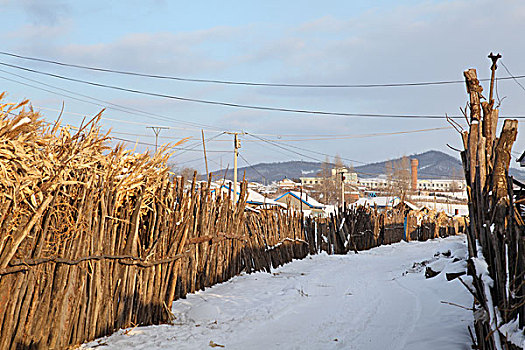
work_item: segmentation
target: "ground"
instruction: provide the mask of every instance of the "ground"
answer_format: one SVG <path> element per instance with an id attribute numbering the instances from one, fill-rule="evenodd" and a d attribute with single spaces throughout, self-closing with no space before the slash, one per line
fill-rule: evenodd
<path id="1" fill-rule="evenodd" d="M 119 331 L 112 335 L 83 345 L 82 349 L 97 349 L 100 345 L 104 349 L 203 349 L 222 346 L 229 349 L 471 349 L 467 326 L 472 325 L 472 312 L 459 306 L 472 307 L 472 297 L 458 279 L 447 281 L 444 273 L 458 271 L 465 268 L 466 243 L 464 235 L 424 242 L 403 242 L 343 256 L 330 256 L 323 254 L 292 262 L 270 273 L 246 274 L 174 302 L 173 309 L 176 319 L 172 325 L 151 326 Z M 425 278 L 426 266 L 443 272 L 432 278 Z"/>

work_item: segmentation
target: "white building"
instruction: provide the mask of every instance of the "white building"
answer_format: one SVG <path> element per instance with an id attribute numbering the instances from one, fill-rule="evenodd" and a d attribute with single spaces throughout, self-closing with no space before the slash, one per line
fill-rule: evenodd
<path id="1" fill-rule="evenodd" d="M 344 180 L 345 184 L 353 185 L 357 185 L 358 179 L 357 173 L 353 172 L 346 168 L 342 167 L 343 168 L 335 168 L 331 169 L 331 177 L 337 179 L 335 180 L 340 181 L 341 172 L 344 174 Z M 300 177 L 301 185 L 306 186 L 312 186 L 321 184 L 323 180 L 323 177 Z"/>
<path id="2" fill-rule="evenodd" d="M 418 190 L 432 191 L 459 192 L 466 190 L 466 180 L 444 179 L 422 179 L 418 181 Z"/>
<path id="3" fill-rule="evenodd" d="M 466 190 L 466 184 L 465 180 L 449 179 L 417 179 L 417 189 L 421 191 L 429 191 L 433 192 L 437 191 L 446 192 L 461 192 Z M 384 189 L 393 184 L 394 183 L 384 178 L 377 177 L 379 178 L 373 178 L 361 179 L 359 180 L 360 184 L 370 189 Z"/>

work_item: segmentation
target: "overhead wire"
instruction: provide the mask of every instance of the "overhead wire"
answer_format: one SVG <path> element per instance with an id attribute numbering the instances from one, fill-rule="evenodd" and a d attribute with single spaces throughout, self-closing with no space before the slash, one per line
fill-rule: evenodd
<path id="1" fill-rule="evenodd" d="M 239 157 L 241 157 L 247 165 L 264 179 L 267 184 L 269 182 L 267 178 L 254 167 L 241 153 L 238 153 Z"/>
<path id="2" fill-rule="evenodd" d="M 116 137 L 114 136 L 110 136 L 111 139 L 113 139 L 126 142 L 135 143 L 142 145 L 152 146 L 156 146 L 155 144 L 141 141 L 136 141 L 123 138 Z M 183 148 L 185 147 L 179 147 L 175 146 L 174 148 L 172 145 L 171 149 L 173 149 L 185 151 L 190 151 L 201 152 L 202 150 Z M 213 153 L 228 153 L 232 151 L 228 150 L 209 150 L 206 152 Z"/>
<path id="3" fill-rule="evenodd" d="M 37 70 L 16 65 L 0 62 L 0 65 L 60 79 L 114 90 L 155 97 L 170 99 L 180 101 L 237 108 L 256 110 L 305 114 L 329 116 L 346 117 L 361 117 L 384 118 L 400 118 L 423 119 L 445 119 L 445 115 L 429 115 L 415 114 L 411 115 L 405 114 L 388 114 L 366 113 L 357 113 L 335 112 L 316 110 L 298 109 L 266 106 L 243 104 L 192 98 L 140 90 L 90 81 Z M 449 118 L 464 118 L 461 116 L 449 116 Z"/>
<path id="4" fill-rule="evenodd" d="M 193 78 L 155 74 L 151 74 L 139 72 L 97 67 L 85 65 L 70 63 L 54 60 L 22 55 L 4 51 L 0 51 L 1 55 L 27 60 L 51 64 L 59 66 L 109 73 L 125 75 L 187 82 L 220 84 L 231 85 L 256 86 L 261 87 L 281 87 L 304 88 L 373 88 L 396 87 L 429 86 L 435 85 L 462 84 L 465 80 L 451 80 L 435 81 L 417 82 L 395 83 L 363 84 L 308 84 L 286 83 L 269 83 L 263 82 L 241 81 L 210 79 Z M 478 79 L 481 81 L 490 81 L 489 77 L 484 79 Z M 525 75 L 521 75 L 514 78 L 525 78 Z M 512 77 L 504 77 L 500 79 L 509 79 Z"/>
<path id="5" fill-rule="evenodd" d="M 204 142 L 208 142 L 215 139 L 215 138 L 219 137 L 225 133 L 223 132 L 222 132 L 210 137 L 204 140 Z M 187 146 L 191 149 L 194 149 L 200 146 L 201 145 L 201 141 L 196 141 L 195 143 L 190 146 Z M 176 155 L 179 156 L 185 153 L 186 152 L 180 152 L 180 153 Z M 232 152 L 230 151 L 224 151 L 227 152 Z M 202 151 L 204 150 L 200 150 L 198 151 Z"/>
<path id="6" fill-rule="evenodd" d="M 109 136 L 110 139 L 114 139 L 127 142 L 150 146 L 156 146 L 155 144 L 141 141 L 137 140 L 133 140 L 122 138 L 111 136 Z M 183 152 L 177 153 L 177 155 L 182 154 L 188 151 L 203 152 L 199 149 L 194 149 L 197 147 L 188 147 L 170 146 L 171 149 L 181 150 Z M 109 134 L 117 134 L 131 136 L 145 137 L 149 137 L 149 135 L 143 135 L 134 133 L 122 132 L 111 130 Z M 232 151 L 228 150 L 209 150 L 206 152 L 215 153 L 228 153 Z M 48 122 L 43 122 L 46 124 L 51 125 L 54 123 Z M 68 125 L 74 129 L 78 129 L 79 128 L 74 126 Z M 211 138 L 219 137 L 222 133 L 219 134 L 212 137 Z M 17 115 L 13 113 L 8 113 L 14 116 Z M 175 137 L 163 137 L 166 138 L 173 138 Z M 180 140 L 180 138 L 174 138 L 177 140 Z"/>
<path id="7" fill-rule="evenodd" d="M 0 72 L 19 77 L 19 78 L 52 88 L 60 91 L 64 91 L 70 94 L 79 96 L 90 99 L 99 103 L 94 102 L 43 88 L 37 86 L 1 76 L 0 77 L 2 79 L 40 90 L 86 103 L 109 109 L 120 111 L 128 114 L 135 115 L 145 116 L 151 119 L 161 120 L 171 122 L 178 122 L 184 124 L 202 128 L 211 128 L 218 131 L 218 128 L 210 125 L 186 121 L 145 111 L 131 107 L 128 107 L 107 101 L 66 89 L 62 88 L 26 77 L 15 73 L 0 69 Z"/>
<path id="8" fill-rule="evenodd" d="M 384 136 L 390 136 L 407 134 L 425 132 L 445 130 L 452 129 L 451 125 L 446 127 L 429 128 L 423 129 L 411 130 L 391 132 L 375 133 L 365 134 L 342 134 L 331 136 L 312 138 L 307 135 L 303 138 L 295 139 L 266 139 L 270 141 L 281 142 L 291 142 L 314 141 L 327 141 L 349 139 L 360 138 L 364 138 Z M 245 140 L 248 142 L 259 142 L 263 140 Z M 215 142 L 229 142 L 229 140 L 215 140 Z M 265 134 L 251 133 L 252 134 L 261 136 Z"/>
<path id="9" fill-rule="evenodd" d="M 331 155 L 321 152 L 311 150 L 296 146 L 288 145 L 287 146 L 292 148 L 317 154 L 327 156 L 331 156 Z M 249 135 L 256 138 L 257 139 L 267 143 L 273 144 L 275 146 L 280 148 L 284 148 L 276 143 L 274 139 L 271 141 L 260 137 L 253 134 L 248 133 L 248 136 Z M 352 159 L 341 157 L 341 159 L 357 163 L 366 164 L 364 162 Z M 319 161 L 317 158 L 313 158 L 298 152 L 292 151 L 292 152 L 302 156 L 309 157 L 309 158 L 314 160 Z"/>
<path id="10" fill-rule="evenodd" d="M 380 118 L 393 118 L 424 119 L 446 119 L 448 117 L 443 115 L 409 114 L 392 114 L 370 113 L 358 113 L 336 112 L 317 110 L 298 109 L 278 107 L 254 105 L 191 98 L 161 93 L 147 91 L 106 84 L 85 80 L 37 70 L 4 62 L 0 62 L 1 65 L 42 75 L 53 77 L 59 79 L 85 84 L 97 87 L 106 88 L 130 93 L 175 100 L 180 101 L 237 108 L 268 111 L 279 112 L 285 112 L 299 114 L 304 114 L 341 117 L 357 117 Z M 447 116 L 451 119 L 462 119 L 463 116 Z M 513 116 L 513 118 L 520 119 L 525 119 L 525 116 Z"/>
<path id="11" fill-rule="evenodd" d="M 500 61 L 500 62 L 509 75 L 516 83 L 521 89 L 525 91 L 525 87 L 517 80 L 517 77 L 513 76 L 509 69 L 506 66 L 503 62 L 504 61 Z M 501 79 L 500 77 L 499 79 Z"/>
<path id="12" fill-rule="evenodd" d="M 334 166 L 338 166 L 338 164 L 306 155 L 303 153 L 297 152 L 293 150 L 287 149 L 287 147 L 298 148 L 308 152 L 324 155 L 328 157 L 335 157 L 328 154 L 294 146 L 288 145 L 285 147 L 277 144 L 271 141 L 266 140 L 259 138 L 274 146 L 292 153 L 308 158 L 317 162 L 325 163 Z M 360 171 L 354 171 L 358 174 L 370 176 L 378 176 L 384 173 L 368 173 Z M 347 160 L 351 161 L 365 165 L 369 164 L 364 162 L 354 160 L 339 156 L 343 160 Z M 426 174 L 430 176 L 438 176 L 435 174 L 433 174 L 422 171 L 417 172 L 421 174 Z M 256 138 L 258 137 L 252 134 L 247 134 Z"/>

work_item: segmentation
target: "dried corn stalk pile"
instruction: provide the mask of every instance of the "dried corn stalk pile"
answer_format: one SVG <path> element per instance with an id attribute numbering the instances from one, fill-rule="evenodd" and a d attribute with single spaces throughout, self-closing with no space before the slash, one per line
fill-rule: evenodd
<path id="1" fill-rule="evenodd" d="M 71 128 L 45 124 L 38 114 L 22 105 L 2 104 L 0 109 L 0 349 L 19 348 L 62 348 L 111 333 L 117 329 L 140 324 L 155 324 L 169 321 L 171 316 L 169 307 L 174 299 L 232 277 L 243 271 L 263 270 L 305 256 L 307 252 L 300 217 L 277 212 L 256 216 L 245 222 L 245 185 L 239 205 L 234 206 L 229 198 L 211 192 L 206 184 L 197 189 L 195 180 L 190 190 L 184 190 L 184 179 L 171 180 L 166 165 L 169 154 L 166 148 L 153 155 L 136 154 L 121 147 L 109 148 L 106 141 L 109 137 L 97 125 L 99 115 L 73 132 Z"/>

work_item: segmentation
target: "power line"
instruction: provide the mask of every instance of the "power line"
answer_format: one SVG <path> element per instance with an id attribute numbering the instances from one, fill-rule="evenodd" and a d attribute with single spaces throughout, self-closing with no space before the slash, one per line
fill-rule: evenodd
<path id="1" fill-rule="evenodd" d="M 154 144 L 141 141 L 135 141 L 127 139 L 111 136 L 110 137 L 111 139 L 115 139 L 121 141 L 133 143 L 136 143 L 141 145 L 152 146 L 157 146 Z M 201 152 L 201 150 L 192 149 L 180 147 L 170 147 L 170 148 L 178 150 L 187 151 L 192 151 Z M 214 153 L 228 153 L 232 151 L 227 150 L 211 150 L 207 152 Z"/>
<path id="2" fill-rule="evenodd" d="M 420 119 L 445 119 L 446 117 L 442 115 L 406 114 L 389 114 L 367 113 L 357 113 L 335 112 L 277 107 L 253 105 L 198 99 L 146 91 L 128 88 L 112 85 L 94 82 L 41 71 L 25 67 L 0 62 L 1 65 L 42 75 L 49 76 L 59 79 L 105 88 L 132 93 L 187 102 L 199 103 L 204 104 L 246 109 L 279 112 L 285 112 L 301 114 L 306 114 L 343 117 L 360 117 L 383 118 L 397 118 Z M 448 118 L 457 119 L 463 119 L 463 116 L 448 116 Z M 512 118 L 519 119 L 525 119 L 525 116 L 512 116 Z"/>
<path id="3" fill-rule="evenodd" d="M 288 149 L 287 147 L 290 147 L 306 151 L 312 153 L 323 155 L 330 157 L 334 156 L 325 153 L 314 151 L 307 149 L 289 145 L 286 147 L 282 146 L 275 143 L 258 137 L 252 134 L 247 134 L 257 138 L 266 142 L 274 146 L 287 151 L 322 163 L 326 163 L 333 166 L 339 166 L 334 163 L 321 160 L 317 158 L 306 155 L 303 153 L 297 152 L 293 150 Z M 358 171 L 354 171 L 358 174 L 370 176 L 377 176 L 383 173 L 369 173 Z M 339 157 L 343 160 L 347 160 L 365 165 L 369 164 L 364 162 L 349 159 L 344 157 Z M 419 174 L 425 174 L 431 176 L 436 176 L 436 174 L 433 174 L 422 171 L 418 171 Z"/>
<path id="4" fill-rule="evenodd" d="M 525 87 L 517 80 L 518 77 L 513 76 L 509 69 L 508 69 L 504 63 L 500 60 L 500 62 L 504 68 L 513 80 L 519 85 L 521 89 L 525 91 Z M 500 77 L 499 79 L 501 79 Z"/>
<path id="5" fill-rule="evenodd" d="M 192 145 L 187 147 L 190 148 L 187 150 L 192 150 L 200 146 L 201 145 L 201 141 L 197 141 Z M 224 134 L 224 132 L 222 132 L 218 134 L 205 139 L 205 142 L 208 142 Z M 179 156 L 185 153 L 185 151 L 178 153 L 177 155 Z M 229 151 L 223 151 L 226 152 L 231 152 Z M 200 149 L 199 152 L 201 151 Z"/>
<path id="6" fill-rule="evenodd" d="M 261 82 L 239 81 L 211 79 L 206 79 L 190 78 L 166 75 L 152 74 L 130 71 L 112 69 L 62 62 L 60 61 L 22 55 L 0 51 L 1 55 L 13 57 L 20 59 L 35 61 L 66 67 L 102 72 L 159 79 L 201 83 L 207 83 L 233 85 L 275 87 L 302 88 L 373 88 L 427 86 L 453 84 L 463 84 L 465 80 L 449 80 L 441 81 L 397 83 L 367 84 L 302 84 L 280 83 L 267 83 Z M 525 78 L 524 74 L 513 78 Z M 487 78 L 478 80 L 482 81 L 491 81 Z M 505 77 L 499 79 L 510 79 L 513 77 Z"/>
<path id="7" fill-rule="evenodd" d="M 451 129 L 453 127 L 441 127 L 437 128 L 432 128 L 413 130 L 391 132 L 364 134 L 275 134 L 253 133 L 251 134 L 262 136 L 304 136 L 304 138 L 298 139 L 269 139 L 269 141 L 282 142 L 322 141 L 327 140 L 363 138 L 404 134 L 443 130 Z M 80 116 L 85 117 L 85 114 L 68 111 L 31 104 L 32 107 L 42 110 L 46 110 L 60 113 Z M 147 126 L 151 126 L 151 123 L 144 123 L 105 117 L 101 117 L 101 119 L 111 121 L 136 125 Z M 128 133 L 111 131 L 118 134 L 145 137 L 155 137 L 152 135 L 141 134 L 133 133 Z M 168 129 L 193 130 L 202 130 L 197 128 L 175 127 L 169 126 Z M 223 135 L 224 131 L 215 136 L 206 140 L 206 142 L 211 141 L 217 137 Z M 179 139 L 178 137 L 170 136 L 163 136 L 163 138 L 175 139 Z M 231 142 L 231 140 L 216 140 L 213 142 Z M 260 142 L 260 140 L 244 140 L 247 142 Z M 200 146 L 200 140 L 194 143 Z M 318 138 L 309 138 L 314 136 L 318 136 Z M 0 76 L 0 80 L 5 77 Z M 213 131 L 211 130 L 205 130 L 206 131 Z"/>
<path id="8" fill-rule="evenodd" d="M 282 146 L 278 144 L 273 141 L 270 141 L 252 134 L 247 134 L 258 139 L 262 141 L 273 145 L 276 147 L 287 150 L 286 147 Z M 330 156 L 330 155 L 325 153 L 314 151 L 296 146 L 288 145 L 288 147 L 289 147 L 321 155 Z M 288 150 L 288 151 L 304 157 L 306 157 L 316 161 L 322 161 L 318 159 L 292 150 Z M 343 159 L 358 163 L 365 164 L 367 164 L 366 163 L 359 161 L 341 157 L 341 159 Z"/>
<path id="9" fill-rule="evenodd" d="M 434 119 L 444 119 L 447 117 L 440 115 L 427 115 L 385 114 L 361 113 L 332 112 L 315 110 L 296 109 L 266 106 L 251 105 L 191 98 L 152 92 L 128 88 L 112 85 L 94 82 L 41 71 L 16 65 L 0 62 L 1 65 L 42 75 L 53 77 L 59 79 L 105 88 L 137 94 L 181 101 L 238 108 L 257 110 L 306 114 L 346 117 L 367 117 L 390 118 Z M 464 118 L 460 116 L 452 116 L 448 118 Z"/>
<path id="10" fill-rule="evenodd" d="M 267 178 L 263 175 L 253 166 L 247 160 L 241 153 L 237 154 L 242 158 L 247 165 L 258 174 L 268 183 L 269 182 Z"/>
<path id="11" fill-rule="evenodd" d="M 145 116 L 149 118 L 154 119 L 172 122 L 179 122 L 184 124 L 202 128 L 202 127 L 211 128 L 218 130 L 216 127 L 209 125 L 191 122 L 186 121 L 153 113 L 130 107 L 128 107 L 103 100 L 87 95 L 79 93 L 66 89 L 54 86 L 55 85 L 48 84 L 14 73 L 0 69 L 0 71 L 10 75 L 16 76 L 25 80 L 30 81 L 45 86 L 61 91 L 64 91 L 70 94 L 79 96 L 96 101 L 101 102 L 102 103 L 97 103 L 76 97 L 42 88 L 37 86 L 1 76 L 0 77 L 2 79 L 13 82 L 40 90 L 86 103 L 99 106 L 105 108 L 119 111 L 133 115 Z"/>
<path id="12" fill-rule="evenodd" d="M 446 127 L 429 128 L 423 129 L 402 131 L 390 132 L 375 133 L 365 134 L 335 134 L 331 136 L 312 138 L 304 136 L 306 138 L 294 139 L 267 139 L 268 141 L 283 142 L 292 142 L 315 141 L 326 141 L 339 140 L 359 138 L 365 138 L 383 136 L 390 136 L 424 132 L 437 131 L 452 129 L 451 125 Z M 246 140 L 246 142 L 260 142 L 263 140 Z M 229 140 L 215 140 L 215 142 L 229 142 Z M 261 136 L 262 134 L 252 133 L 252 134 Z"/>

